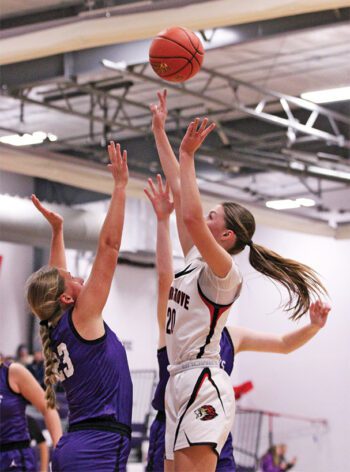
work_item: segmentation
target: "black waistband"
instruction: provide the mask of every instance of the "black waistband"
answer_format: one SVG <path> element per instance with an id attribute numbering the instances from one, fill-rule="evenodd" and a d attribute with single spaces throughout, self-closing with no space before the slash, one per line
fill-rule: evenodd
<path id="1" fill-rule="evenodd" d="M 156 420 L 161 422 L 165 422 L 166 420 L 166 418 L 165 411 L 158 411 L 156 416 Z"/>
<path id="2" fill-rule="evenodd" d="M 19 441 L 1 444 L 0 445 L 0 451 L 2 452 L 19 449 L 24 449 L 30 447 L 30 442 L 29 440 L 25 440 L 23 441 Z"/>
<path id="3" fill-rule="evenodd" d="M 116 432 L 124 436 L 131 437 L 131 428 L 127 425 L 120 423 L 113 417 L 100 417 L 92 418 L 75 423 L 69 425 L 68 432 L 71 432 L 83 430 L 99 430 L 103 431 Z"/>

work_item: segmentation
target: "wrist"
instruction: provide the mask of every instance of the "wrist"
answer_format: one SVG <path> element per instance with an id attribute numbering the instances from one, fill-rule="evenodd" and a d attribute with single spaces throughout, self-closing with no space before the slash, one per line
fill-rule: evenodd
<path id="1" fill-rule="evenodd" d="M 152 124 L 152 128 L 153 132 L 165 132 L 165 123 L 155 123 L 157 124 Z"/>
<path id="2" fill-rule="evenodd" d="M 187 159 L 191 159 L 192 160 L 194 156 L 194 152 L 190 151 L 184 150 L 180 147 L 180 157 Z"/>
<path id="3" fill-rule="evenodd" d="M 114 186 L 114 191 L 119 192 L 125 192 L 126 187 L 126 183 L 115 183 Z"/>
<path id="4" fill-rule="evenodd" d="M 159 223 L 168 224 L 170 219 L 170 215 L 168 213 L 167 215 L 159 216 L 157 216 L 157 219 Z"/>
<path id="5" fill-rule="evenodd" d="M 321 326 L 320 325 L 316 323 L 311 321 L 309 327 L 311 329 L 316 332 L 320 330 L 323 327 Z"/>

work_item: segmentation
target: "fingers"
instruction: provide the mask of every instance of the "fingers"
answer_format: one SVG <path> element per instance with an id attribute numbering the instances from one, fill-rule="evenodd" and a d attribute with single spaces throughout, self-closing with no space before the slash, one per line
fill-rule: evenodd
<path id="1" fill-rule="evenodd" d="M 148 198 L 151 202 L 153 205 L 153 196 L 152 196 L 147 188 L 144 188 L 144 192 Z"/>
<path id="2" fill-rule="evenodd" d="M 46 208 L 42 205 L 40 201 L 36 196 L 37 195 L 32 194 L 31 197 L 32 202 L 37 209 L 43 214 L 46 214 L 47 212 Z"/>
<path id="3" fill-rule="evenodd" d="M 110 143 L 108 146 L 108 153 L 111 164 L 115 164 L 117 161 L 117 153 L 115 143 L 112 141 L 110 141 Z"/>
<path id="4" fill-rule="evenodd" d="M 150 178 L 149 177 L 148 182 L 149 186 L 152 192 L 153 197 L 155 197 L 157 195 L 157 191 L 155 187 L 152 179 Z"/>
<path id="5" fill-rule="evenodd" d="M 205 117 L 200 125 L 199 130 L 198 128 L 198 133 L 202 133 L 206 127 L 208 123 L 208 119 L 209 118 Z"/>
<path id="6" fill-rule="evenodd" d="M 124 149 L 122 153 L 121 151 L 121 147 L 119 143 L 116 143 L 110 140 L 110 144 L 108 146 L 108 152 L 111 164 L 120 166 L 124 164 L 125 166 L 127 163 L 127 151 L 125 150 Z"/>
<path id="7" fill-rule="evenodd" d="M 162 194 L 164 193 L 163 186 L 162 178 L 160 174 L 157 174 L 157 178 L 158 188 L 159 193 Z"/>

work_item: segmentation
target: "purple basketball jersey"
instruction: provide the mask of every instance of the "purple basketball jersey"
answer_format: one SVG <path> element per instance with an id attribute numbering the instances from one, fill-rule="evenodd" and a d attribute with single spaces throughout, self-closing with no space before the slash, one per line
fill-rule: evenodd
<path id="1" fill-rule="evenodd" d="M 96 417 L 113 416 L 115 420 L 128 426 L 131 426 L 132 396 L 132 384 L 125 349 L 113 331 L 104 323 L 105 333 L 101 338 L 94 340 L 86 340 L 81 337 L 74 326 L 72 318 L 72 308 L 64 313 L 56 326 L 51 332 L 52 347 L 59 360 L 58 372 L 67 396 L 69 408 L 69 422 L 72 424 Z"/>
<path id="2" fill-rule="evenodd" d="M 0 437 L 0 444 L 30 440 L 25 414 L 25 408 L 28 403 L 24 397 L 11 389 L 9 382 L 9 364 L 2 364 L 0 367 L 0 416 L 1 420 Z"/>

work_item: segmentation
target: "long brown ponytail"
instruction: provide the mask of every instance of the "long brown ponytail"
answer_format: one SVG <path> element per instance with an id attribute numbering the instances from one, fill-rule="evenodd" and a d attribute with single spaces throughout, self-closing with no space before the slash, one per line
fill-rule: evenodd
<path id="1" fill-rule="evenodd" d="M 232 254 L 238 254 L 248 245 L 250 249 L 249 259 L 250 263 L 254 269 L 280 283 L 286 288 L 288 295 L 288 300 L 285 305 L 285 309 L 292 312 L 291 319 L 296 320 L 303 316 L 309 309 L 312 299 L 328 293 L 314 270 L 307 266 L 294 260 L 285 258 L 263 246 L 253 243 L 252 238 L 255 231 L 255 221 L 253 215 L 245 208 L 238 204 L 230 202 L 226 202 L 222 204 L 224 210 L 226 227 L 234 232 L 236 236 L 236 240 L 235 245 L 228 251 Z"/>
<path id="2" fill-rule="evenodd" d="M 60 296 L 65 290 L 64 280 L 57 269 L 53 267 L 45 266 L 30 276 L 26 283 L 26 294 L 29 305 L 32 311 L 40 320 L 40 334 L 42 343 L 45 362 L 45 377 L 44 381 L 46 386 L 45 396 L 48 408 L 55 408 L 56 404 L 56 399 L 54 387 L 58 380 L 57 369 L 57 358 L 51 347 L 50 331 L 58 322 L 63 312 L 60 301 Z"/>

